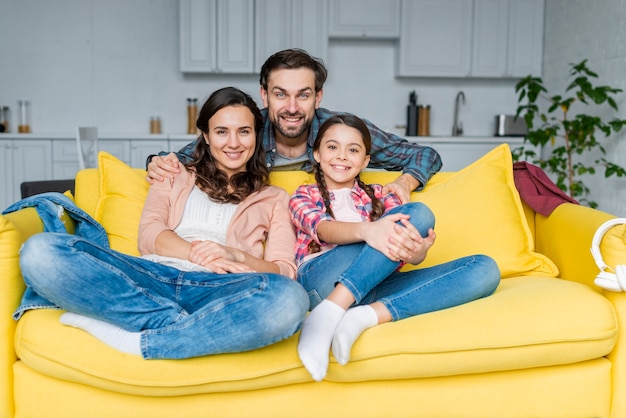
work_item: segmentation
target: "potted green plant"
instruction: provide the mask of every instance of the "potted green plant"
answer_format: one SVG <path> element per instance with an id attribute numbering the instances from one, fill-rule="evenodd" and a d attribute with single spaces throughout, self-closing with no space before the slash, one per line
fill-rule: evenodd
<path id="1" fill-rule="evenodd" d="M 556 178 L 555 182 L 559 188 L 581 203 L 596 209 L 597 203 L 586 199 L 590 191 L 581 178 L 585 174 L 594 175 L 597 169 L 604 169 L 605 178 L 613 176 L 621 177 L 626 176 L 626 171 L 623 167 L 605 159 L 606 151 L 596 135 L 603 134 L 606 139 L 626 125 L 626 120 L 617 118 L 607 121 L 598 116 L 582 113 L 570 116 L 570 109 L 577 102 L 576 109 L 586 106 L 595 106 L 596 114 L 601 110 L 598 106 L 609 106 L 617 113 L 618 107 L 613 97 L 623 90 L 606 86 L 595 86 L 590 79 L 599 78 L 597 74 L 589 69 L 586 59 L 578 64 L 570 64 L 570 82 L 563 95 L 550 95 L 539 77 L 528 76 L 516 83 L 516 93 L 518 93 L 518 105 L 516 117 L 523 116 L 529 130 L 523 142 L 542 147 L 547 155 L 544 159 L 531 149 L 523 146 L 513 151 L 514 160 L 523 158 L 538 165 Z M 593 152 L 595 165 L 585 163 L 583 156 Z M 546 100 L 547 110 L 541 110 L 538 104 L 539 99 Z"/>

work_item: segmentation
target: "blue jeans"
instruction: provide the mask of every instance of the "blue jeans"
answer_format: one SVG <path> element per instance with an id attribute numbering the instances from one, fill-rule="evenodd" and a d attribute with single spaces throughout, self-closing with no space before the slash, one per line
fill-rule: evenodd
<path id="1" fill-rule="evenodd" d="M 101 247 L 83 238 L 69 234 L 43 233 L 29 238 L 21 250 L 20 263 L 25 282 L 42 296 L 66 310 L 108 322 L 130 331 L 141 332 L 141 351 L 145 359 L 177 359 L 221 353 L 238 352 L 256 349 L 289 337 L 300 328 L 309 306 L 306 292 L 297 282 L 281 275 L 268 273 L 219 274 L 202 272 L 187 272 Z"/>
<path id="2" fill-rule="evenodd" d="M 308 291 L 311 310 L 332 292 L 337 283 L 343 284 L 356 299 L 355 305 L 364 305 L 379 301 L 388 309 L 394 321 L 420 314 L 456 306 L 492 294 L 498 286 L 500 279 L 500 271 L 494 260 L 487 256 L 481 255 L 468 256 L 433 267 L 403 272 L 397 270 L 400 264 L 389 259 L 382 253 L 363 242 L 338 246 L 302 264 L 298 270 L 297 279 Z M 426 205 L 413 202 L 394 208 L 386 214 L 401 213 L 410 215 L 410 221 L 423 237 L 427 236 L 429 228 L 434 228 L 435 217 Z"/>

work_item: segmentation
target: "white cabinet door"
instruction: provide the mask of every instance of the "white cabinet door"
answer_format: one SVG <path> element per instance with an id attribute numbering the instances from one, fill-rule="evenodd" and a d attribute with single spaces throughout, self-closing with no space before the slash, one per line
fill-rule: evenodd
<path id="1" fill-rule="evenodd" d="M 21 198 L 20 186 L 22 182 L 31 181 L 49 180 L 52 175 L 52 147 L 51 140 L 29 140 L 12 140 L 0 141 L 0 146 L 2 155 L 3 171 L 3 190 L 0 196 L 0 205 L 3 209 Z"/>
<path id="2" fill-rule="evenodd" d="M 375 0 L 329 0 L 329 34 L 330 38 L 365 39 L 395 39 L 399 37 L 400 19 L 400 0 L 389 0 L 385 1 Z"/>
<path id="3" fill-rule="evenodd" d="M 472 21 L 472 2 L 467 0 L 402 0 L 401 32 L 398 53 L 398 61 L 397 76 L 469 77 L 470 69 Z"/>
<path id="4" fill-rule="evenodd" d="M 146 158 L 150 155 L 154 155 L 163 150 L 167 150 L 169 146 L 168 140 L 164 139 L 165 140 L 132 140 L 130 146 L 130 167 L 146 169 Z"/>
<path id="5" fill-rule="evenodd" d="M 217 71 L 223 73 L 253 73 L 255 69 L 253 57 L 254 51 L 254 31 L 254 0 L 218 0 L 217 11 L 218 20 L 217 23 Z"/>
<path id="6" fill-rule="evenodd" d="M 471 76 L 476 77 L 522 77 L 530 74 L 540 77 L 542 70 L 544 0 L 474 0 L 474 19 L 472 65 Z"/>
<path id="7" fill-rule="evenodd" d="M 114 156 L 125 163 L 130 165 L 130 141 L 125 139 L 99 139 L 99 151 L 105 151 Z"/>
<path id="8" fill-rule="evenodd" d="M 509 10 L 509 0 L 475 0 L 474 5 L 474 20 L 473 37 L 472 66 L 471 70 L 472 76 L 483 77 L 502 77 L 506 75 L 507 71 L 508 26 Z"/>
<path id="9" fill-rule="evenodd" d="M 253 56 L 254 0 L 179 0 L 180 70 L 185 72 L 253 73 Z"/>
<path id="10" fill-rule="evenodd" d="M 255 19 L 255 72 L 260 72 L 261 67 L 267 58 L 276 52 L 291 48 L 302 48 L 315 57 L 326 60 L 328 45 L 328 5 L 327 0 L 259 0 L 256 2 Z"/>
<path id="11" fill-rule="evenodd" d="M 511 0 L 510 4 L 509 25 L 508 54 L 508 75 L 515 77 L 524 77 L 530 74 L 537 76 L 542 76 L 544 21 L 544 11 L 545 7 L 544 0 Z"/>

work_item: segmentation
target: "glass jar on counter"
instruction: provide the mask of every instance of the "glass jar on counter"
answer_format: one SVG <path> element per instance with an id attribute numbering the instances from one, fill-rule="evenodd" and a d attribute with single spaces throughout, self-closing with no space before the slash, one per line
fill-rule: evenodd
<path id="1" fill-rule="evenodd" d="M 31 133 L 30 118 L 30 99 L 20 99 L 18 102 L 19 112 L 19 116 L 18 133 Z"/>
<path id="2" fill-rule="evenodd" d="M 10 110 L 9 106 L 1 105 L 0 106 L 0 132 L 10 132 L 9 120 L 10 118 Z"/>

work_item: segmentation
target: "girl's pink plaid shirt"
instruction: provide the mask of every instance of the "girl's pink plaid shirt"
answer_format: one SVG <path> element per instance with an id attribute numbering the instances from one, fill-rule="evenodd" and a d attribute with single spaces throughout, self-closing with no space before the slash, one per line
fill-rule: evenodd
<path id="1" fill-rule="evenodd" d="M 321 245 L 322 251 L 328 244 L 320 240 L 317 234 L 317 227 L 321 221 L 335 221 L 325 210 L 325 205 L 318 186 L 314 185 L 303 185 L 297 188 L 290 200 L 289 207 L 291 219 L 296 228 L 297 237 L 296 248 L 296 264 L 300 265 L 309 253 L 309 244 L 314 241 Z M 355 182 L 352 191 L 355 206 L 363 221 L 369 221 L 372 200 L 362 188 Z M 386 195 L 382 195 L 382 185 L 371 184 L 376 196 L 384 203 L 385 213 L 392 208 L 401 205 L 400 199 L 395 195 L 390 193 Z M 331 205 L 334 198 L 333 192 L 329 190 Z"/>

